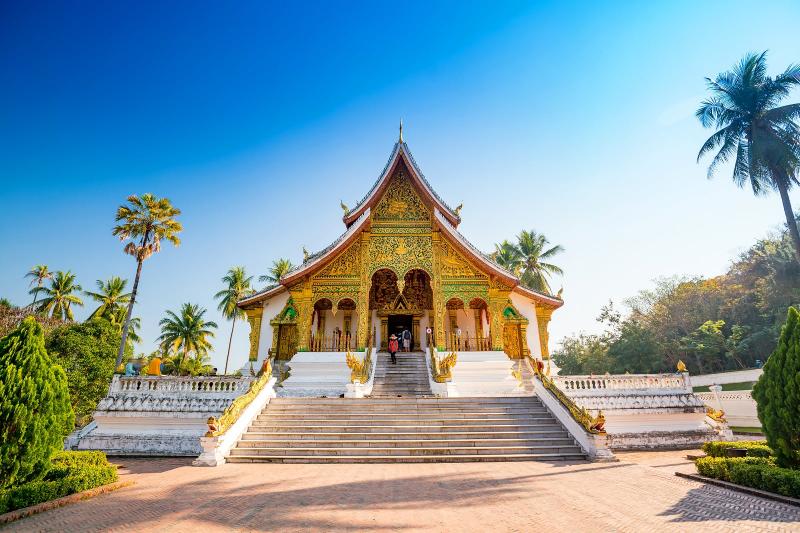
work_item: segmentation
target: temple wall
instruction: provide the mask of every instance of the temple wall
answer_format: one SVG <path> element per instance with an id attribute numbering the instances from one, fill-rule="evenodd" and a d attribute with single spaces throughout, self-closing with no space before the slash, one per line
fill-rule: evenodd
<path id="1" fill-rule="evenodd" d="M 510 295 L 511 302 L 516 308 L 529 322 L 526 332 L 526 339 L 531 355 L 537 359 L 542 359 L 541 349 L 535 303 L 531 300 L 522 295 L 512 292 Z"/>
<path id="2" fill-rule="evenodd" d="M 253 368 L 259 369 L 266 359 L 273 340 L 273 328 L 269 323 L 284 307 L 290 296 L 288 291 L 279 294 L 264 302 L 258 351 L 258 358 L 257 362 L 253 364 Z M 246 353 L 242 365 L 242 373 L 249 372 L 250 366 Z"/>

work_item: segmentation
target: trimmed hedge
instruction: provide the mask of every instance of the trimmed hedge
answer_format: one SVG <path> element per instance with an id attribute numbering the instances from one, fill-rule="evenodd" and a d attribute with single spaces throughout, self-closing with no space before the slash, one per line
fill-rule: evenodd
<path id="1" fill-rule="evenodd" d="M 771 465 L 773 464 L 769 458 L 755 457 L 730 458 L 722 457 L 706 457 L 695 460 L 695 464 L 699 474 L 704 476 L 731 482 L 730 468 L 734 465 L 741 464 Z"/>
<path id="2" fill-rule="evenodd" d="M 800 471 L 767 464 L 754 464 L 740 463 L 731 465 L 729 470 L 731 481 L 738 484 L 775 493 L 795 498 L 800 498 Z"/>
<path id="3" fill-rule="evenodd" d="M 727 450 L 732 449 L 747 449 L 746 457 L 769 457 L 773 456 L 773 452 L 766 443 L 754 441 L 739 441 L 735 442 L 717 441 L 715 442 L 708 442 L 703 445 L 702 449 L 709 457 L 728 457 Z"/>
<path id="4" fill-rule="evenodd" d="M 55 499 L 117 481 L 117 467 L 109 463 L 102 452 L 58 452 L 53 457 L 51 467 L 42 479 L 29 482 L 0 492 L 0 514 L 10 511 Z"/>

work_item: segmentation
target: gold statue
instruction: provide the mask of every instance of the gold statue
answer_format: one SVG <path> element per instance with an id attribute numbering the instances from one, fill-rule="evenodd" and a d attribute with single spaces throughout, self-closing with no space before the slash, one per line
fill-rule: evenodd
<path id="1" fill-rule="evenodd" d="M 303 263 L 306 263 L 308 260 L 310 255 L 306 248 L 304 246 L 302 250 L 303 252 L 303 257 L 304 255 Z"/>
<path id="2" fill-rule="evenodd" d="M 676 366 L 678 372 L 680 373 L 684 373 L 688 371 L 686 366 L 684 362 L 681 360 L 679 360 Z"/>
<path id="3" fill-rule="evenodd" d="M 460 218 L 460 211 L 461 211 L 463 207 L 463 203 L 460 203 L 454 210 L 455 215 Z"/>
<path id="4" fill-rule="evenodd" d="M 562 286 L 557 293 L 556 298 L 561 299 L 562 299 L 563 289 L 564 291 L 563 286 Z"/>
<path id="5" fill-rule="evenodd" d="M 344 216 L 346 216 L 350 214 L 350 209 L 346 204 L 345 205 L 341 199 L 340 202 L 340 206 L 342 209 L 344 213 Z"/>

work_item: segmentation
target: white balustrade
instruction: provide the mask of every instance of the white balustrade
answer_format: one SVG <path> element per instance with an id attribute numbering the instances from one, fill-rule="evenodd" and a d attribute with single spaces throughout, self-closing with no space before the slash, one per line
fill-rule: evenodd
<path id="1" fill-rule="evenodd" d="M 188 393 L 202 395 L 206 393 L 213 394 L 229 394 L 233 396 L 239 396 L 248 390 L 252 378 L 246 378 L 230 376 L 123 376 L 116 375 L 113 380 L 110 391 L 111 393 L 138 394 L 163 393 Z"/>
<path id="2" fill-rule="evenodd" d="M 681 391 L 687 393 L 692 392 L 688 374 L 636 374 L 614 375 L 559 375 L 552 378 L 553 382 L 563 391 L 569 395 L 615 395 L 628 391 L 632 393 L 646 390 L 656 394 L 660 391 L 667 392 Z"/>

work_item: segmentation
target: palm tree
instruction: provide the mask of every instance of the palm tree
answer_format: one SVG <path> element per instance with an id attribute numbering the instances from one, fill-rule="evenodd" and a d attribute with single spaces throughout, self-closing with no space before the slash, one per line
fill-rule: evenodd
<path id="1" fill-rule="evenodd" d="M 40 302 L 39 311 L 50 314 L 52 318 L 63 320 L 74 320 L 72 305 L 83 306 L 83 301 L 73 293 L 82 291 L 82 286 L 75 283 L 76 279 L 76 275 L 69 271 L 65 272 L 57 271 L 54 276 L 50 281 L 50 287 L 43 287 L 39 286 L 35 287 L 28 292 L 37 296 L 40 292 L 46 295 Z"/>
<path id="2" fill-rule="evenodd" d="M 237 317 L 243 318 L 245 314 L 237 305 L 238 301 L 254 292 L 251 286 L 253 276 L 247 276 L 244 267 L 232 267 L 222 279 L 222 282 L 226 285 L 224 289 L 215 294 L 214 298 L 220 300 L 218 308 L 226 319 L 232 320 L 232 326 L 230 335 L 224 370 L 224 374 L 227 374 L 228 365 L 235 324 Z"/>
<path id="3" fill-rule="evenodd" d="M 748 184 L 756 195 L 766 194 L 771 189 L 777 189 L 781 198 L 787 225 L 793 241 L 796 259 L 800 262 L 800 234 L 788 194 L 791 187 L 800 184 L 797 174 L 800 167 L 800 128 L 796 121 L 800 116 L 800 103 L 777 106 L 800 81 L 800 66 L 791 66 L 783 73 L 773 78 L 766 75 L 766 51 L 760 54 L 748 54 L 731 70 L 720 74 L 713 80 L 706 78 L 711 97 L 703 101 L 696 115 L 704 127 L 711 127 L 718 130 L 702 145 L 697 157 L 698 161 L 709 152 L 717 151 L 708 169 L 708 178 L 712 176 L 718 165 L 734 159 L 732 179 L 740 188 Z"/>
<path id="4" fill-rule="evenodd" d="M 99 292 L 95 292 L 85 291 L 85 294 L 100 304 L 89 317 L 89 319 L 100 317 L 105 318 L 113 322 L 117 316 L 119 311 L 124 309 L 124 305 L 129 303 L 131 294 L 124 291 L 127 284 L 127 280 L 115 276 L 105 281 L 100 280 L 96 280 L 96 284 Z"/>
<path id="5" fill-rule="evenodd" d="M 35 284 L 37 288 L 41 288 L 45 280 L 49 280 L 53 278 L 53 273 L 49 269 L 47 265 L 35 265 L 29 272 L 25 274 L 25 278 L 31 278 L 30 286 L 33 287 Z M 35 307 L 38 295 L 38 291 L 33 293 L 34 295 L 34 299 L 31 305 Z"/>
<path id="6" fill-rule="evenodd" d="M 161 329 L 161 334 L 158 338 L 161 348 L 166 352 L 171 351 L 176 355 L 181 355 L 180 360 L 183 361 L 190 353 L 196 358 L 201 359 L 207 355 L 211 347 L 211 343 L 209 339 L 215 336 L 213 329 L 217 329 L 217 324 L 212 321 L 206 321 L 203 317 L 206 311 L 195 304 L 185 303 L 177 314 L 171 311 L 167 311 L 167 316 L 159 322 Z"/>
<path id="7" fill-rule="evenodd" d="M 534 231 L 523 231 L 517 236 L 518 242 L 516 246 L 521 258 L 521 268 L 522 272 L 520 279 L 523 284 L 533 289 L 546 294 L 551 294 L 551 289 L 547 278 L 552 274 L 562 275 L 563 271 L 560 267 L 548 262 L 555 255 L 565 250 L 560 244 L 548 248 L 549 242 L 545 236 Z"/>
<path id="8" fill-rule="evenodd" d="M 522 258 L 516 246 L 505 239 L 501 244 L 495 244 L 495 250 L 491 255 L 492 259 L 499 265 L 508 271 L 518 276 L 522 265 Z"/>
<path id="9" fill-rule="evenodd" d="M 130 322 L 144 260 L 160 250 L 162 240 L 167 240 L 177 247 L 181 243 L 177 234 L 183 229 L 181 223 L 173 218 L 182 213 L 165 198 L 158 198 L 147 192 L 141 196 L 132 195 L 127 198 L 127 204 L 119 207 L 115 219 L 118 224 L 113 229 L 112 233 L 122 241 L 128 241 L 124 248 L 124 252 L 134 257 L 137 262 L 137 269 L 122 331 L 122 336 L 115 368 L 122 362 Z"/>
<path id="10" fill-rule="evenodd" d="M 275 284 L 279 282 L 280 278 L 282 277 L 295 268 L 289 259 L 281 258 L 274 261 L 267 274 L 258 277 L 260 282 L 267 282 L 271 284 Z"/>

